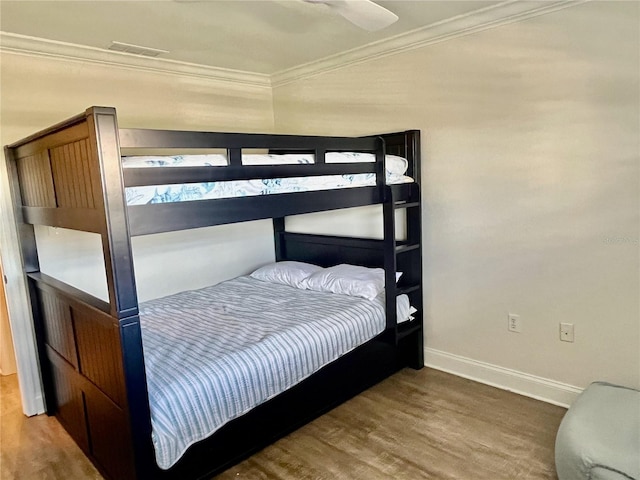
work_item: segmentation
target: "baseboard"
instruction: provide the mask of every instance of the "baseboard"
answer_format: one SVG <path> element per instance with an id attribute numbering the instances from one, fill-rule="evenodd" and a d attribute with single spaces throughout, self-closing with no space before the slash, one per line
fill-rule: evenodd
<path id="1" fill-rule="evenodd" d="M 582 389 L 571 385 L 506 368 L 430 348 L 425 348 L 425 366 L 439 370 L 495 387 L 563 407 L 568 407 L 582 391 Z"/>

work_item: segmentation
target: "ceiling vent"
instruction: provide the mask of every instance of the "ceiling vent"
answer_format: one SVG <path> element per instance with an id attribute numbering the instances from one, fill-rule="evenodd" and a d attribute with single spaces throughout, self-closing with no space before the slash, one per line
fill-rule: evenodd
<path id="1" fill-rule="evenodd" d="M 169 51 L 130 44 L 114 41 L 113 40 L 111 44 L 108 48 L 109 50 L 122 52 L 137 55 L 151 57 L 157 57 L 162 54 L 166 54 L 170 52 Z"/>

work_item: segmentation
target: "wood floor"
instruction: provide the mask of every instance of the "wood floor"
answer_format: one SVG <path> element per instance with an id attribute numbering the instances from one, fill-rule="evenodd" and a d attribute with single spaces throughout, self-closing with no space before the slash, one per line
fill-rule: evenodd
<path id="1" fill-rule="evenodd" d="M 218 476 L 216 480 L 247 479 L 335 480 L 420 479 L 506 480 L 527 479 L 556 479 L 553 456 L 555 435 L 565 409 L 426 368 L 420 371 L 406 369 Z M 26 418 L 21 414 L 15 376 L 0 377 L 0 479 L 60 479 L 69 480 L 102 478 L 55 420 L 45 416 Z"/>
<path id="2" fill-rule="evenodd" d="M 55 418 L 44 415 L 29 418 L 23 415 L 21 405 L 16 374 L 8 376 L 0 376 L 0 480 L 29 480 L 33 479 L 44 480 L 59 480 L 99 479 L 103 478 L 93 466 Z"/>

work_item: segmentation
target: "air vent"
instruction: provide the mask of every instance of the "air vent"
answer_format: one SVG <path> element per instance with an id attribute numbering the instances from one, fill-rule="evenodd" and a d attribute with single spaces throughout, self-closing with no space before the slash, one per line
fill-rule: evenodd
<path id="1" fill-rule="evenodd" d="M 138 55 L 150 57 L 157 57 L 162 54 L 166 54 L 170 51 L 157 49 L 141 46 L 114 41 L 113 41 L 108 48 L 110 50 L 128 53 Z"/>

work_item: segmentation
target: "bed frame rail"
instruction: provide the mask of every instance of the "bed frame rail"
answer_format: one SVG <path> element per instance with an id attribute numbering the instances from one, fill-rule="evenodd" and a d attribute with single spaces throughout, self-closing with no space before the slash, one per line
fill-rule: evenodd
<path id="1" fill-rule="evenodd" d="M 335 192 L 335 195 L 327 195 L 326 191 L 291 193 L 253 197 L 206 200 L 191 202 L 161 203 L 148 205 L 129 206 L 128 211 L 131 224 L 131 235 L 135 236 L 179 230 L 270 218 L 274 216 L 284 216 L 381 203 L 380 190 L 376 187 L 359 187 Z"/>
<path id="2" fill-rule="evenodd" d="M 222 149 L 227 151 L 228 165 L 214 168 L 204 167 L 124 168 L 125 187 L 136 186 L 241 180 L 369 173 L 384 173 L 384 142 L 378 137 L 326 137 L 265 134 L 217 133 L 205 132 L 129 129 L 119 129 L 122 150 L 135 152 L 140 149 L 168 149 L 182 151 L 190 149 Z M 295 165 L 242 165 L 242 149 L 261 149 L 271 151 L 304 152 L 312 153 L 315 157 L 314 163 Z M 376 163 L 349 163 L 343 164 L 325 163 L 325 154 L 330 151 L 358 151 L 379 154 Z M 384 184 L 384 174 L 378 180 L 379 185 Z"/>
<path id="3" fill-rule="evenodd" d="M 314 151 L 318 157 L 324 158 L 323 153 L 329 151 L 364 151 L 375 152 L 378 147 L 375 137 L 342 137 L 249 133 L 227 133 L 192 131 L 140 129 L 120 129 L 120 141 L 122 149 L 148 149 L 152 148 L 185 149 L 222 148 L 239 151 L 243 149 L 269 149 L 293 151 Z M 230 157 L 240 160 L 238 155 Z"/>
<path id="4" fill-rule="evenodd" d="M 369 267 L 384 268 L 384 244 L 383 240 L 361 238 L 341 237 L 285 232 L 284 227 L 284 218 L 273 219 L 275 235 L 276 261 L 290 260 L 310 263 L 326 267 L 332 266 L 349 261 L 350 263 Z"/>

